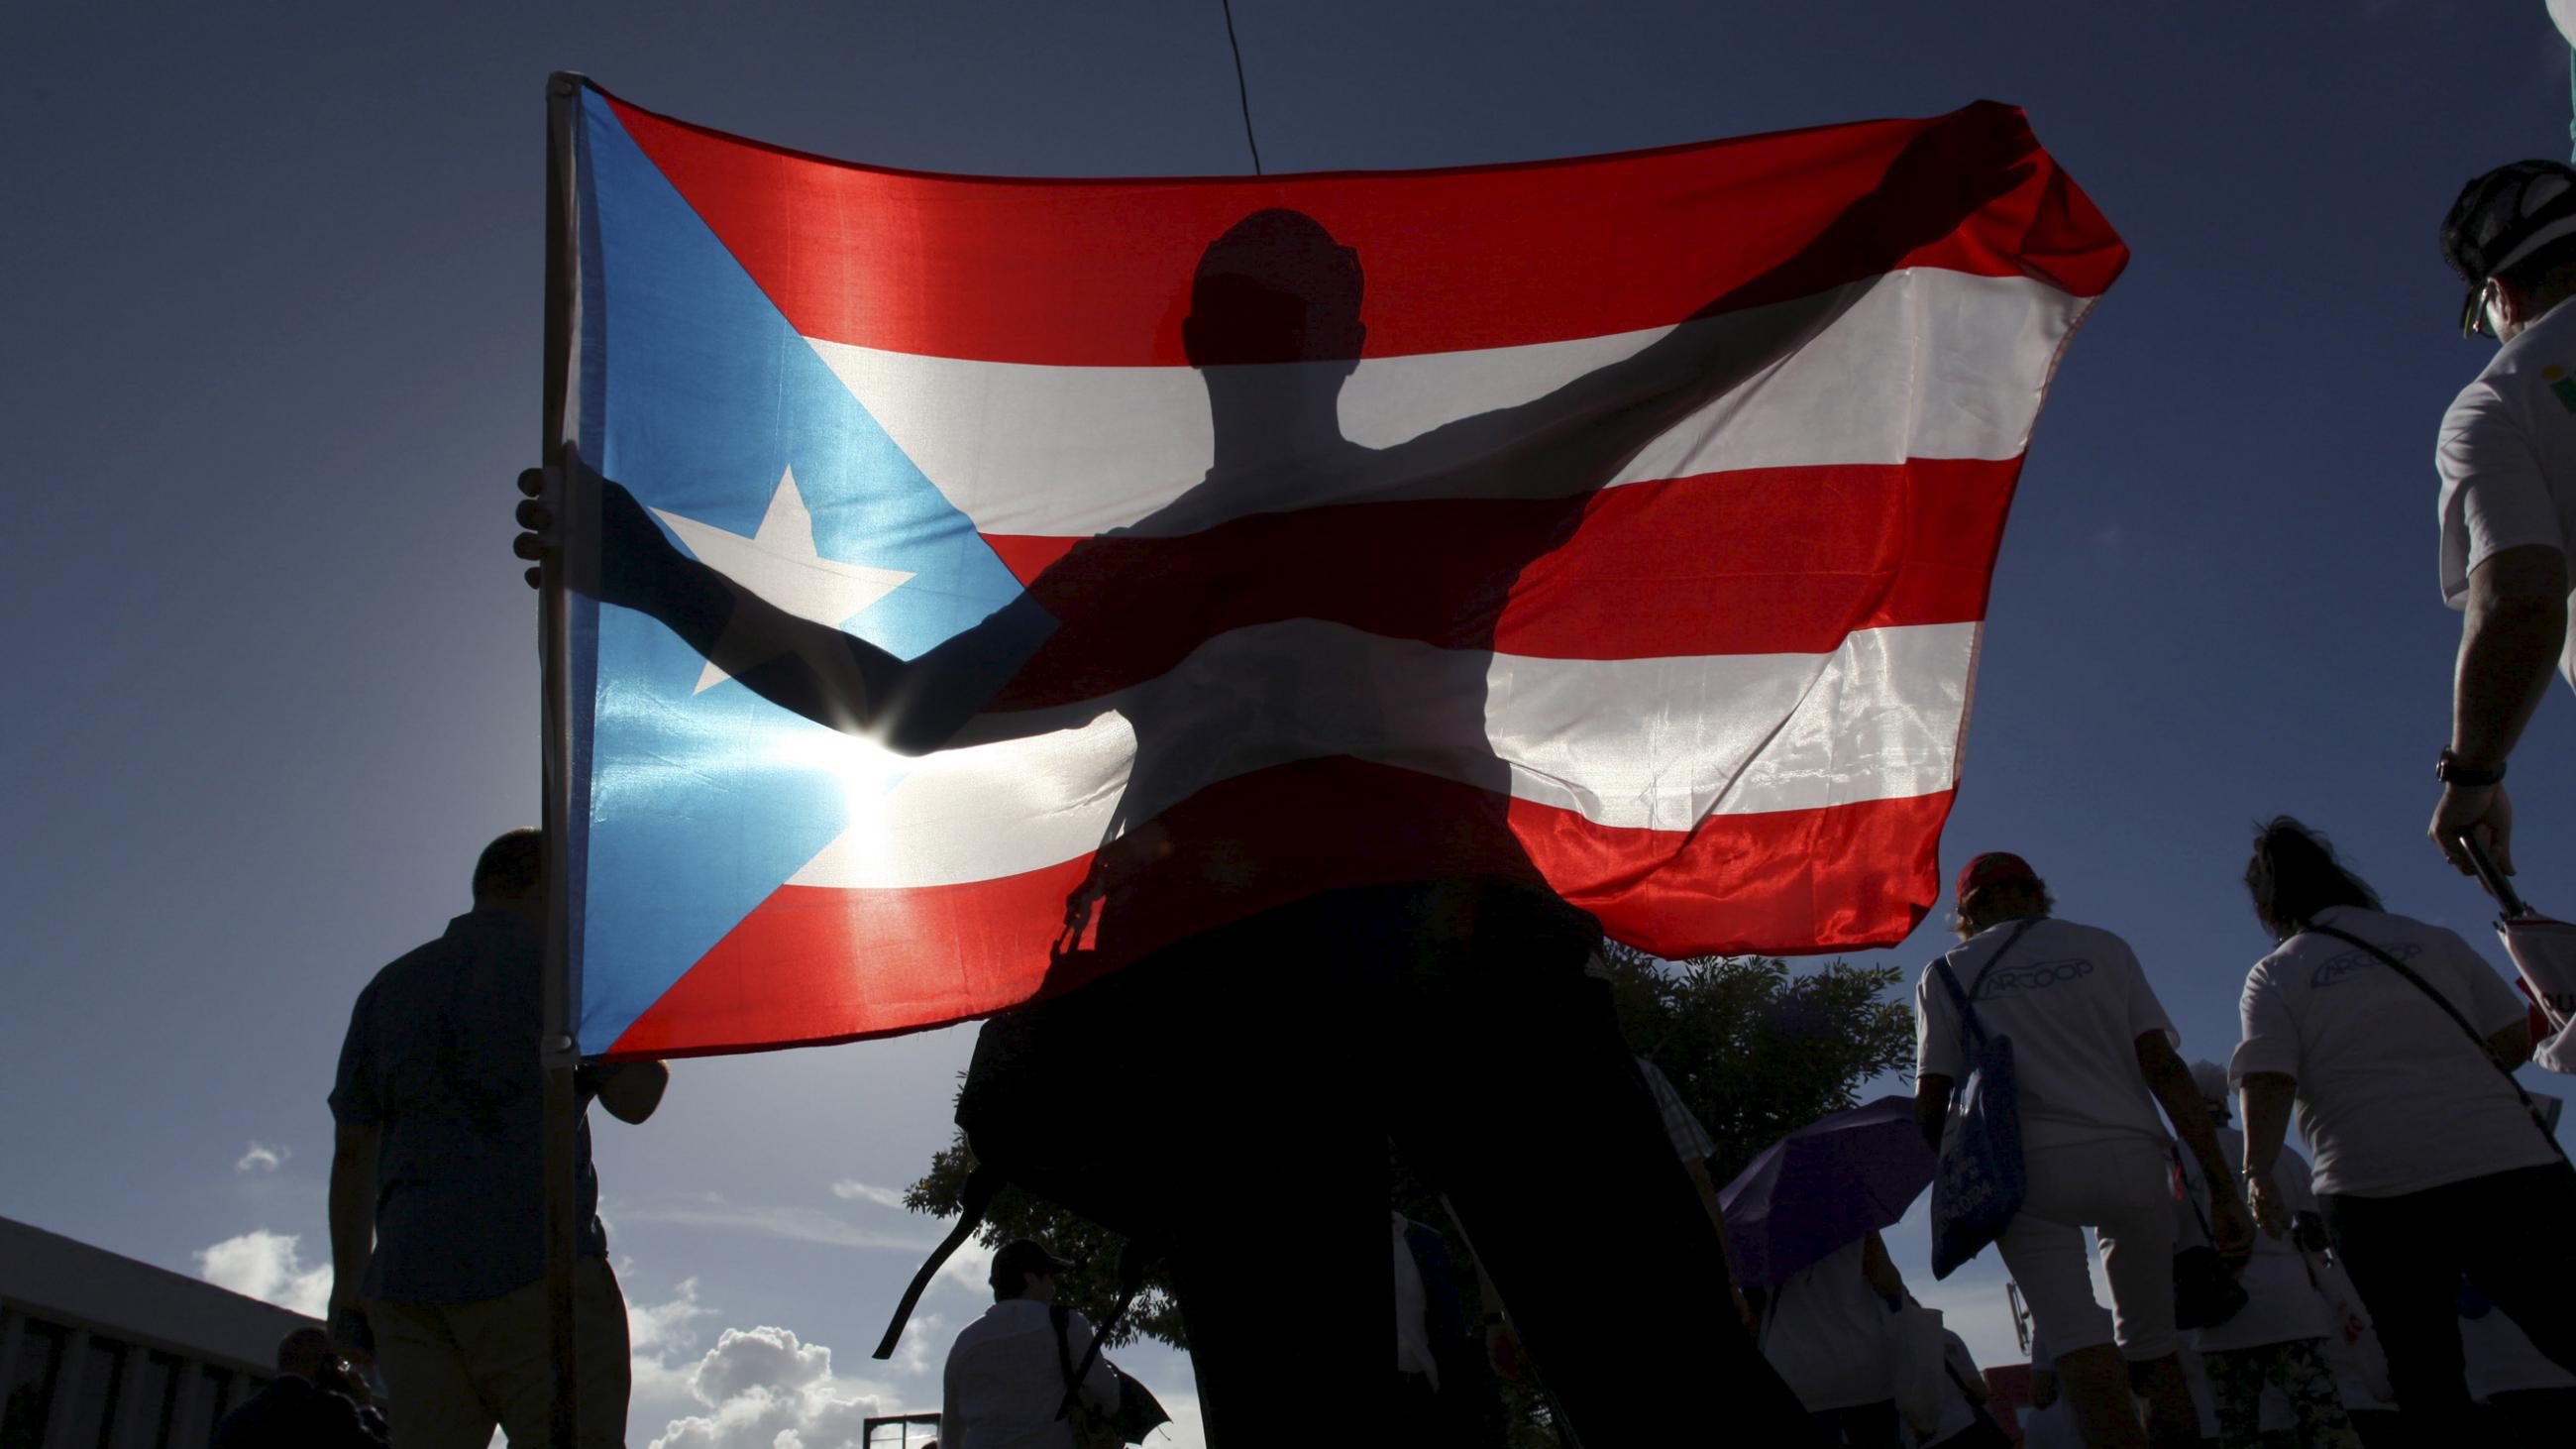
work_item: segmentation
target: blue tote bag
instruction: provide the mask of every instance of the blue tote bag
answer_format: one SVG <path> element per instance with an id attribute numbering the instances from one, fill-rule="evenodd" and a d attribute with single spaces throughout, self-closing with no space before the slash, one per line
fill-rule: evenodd
<path id="1" fill-rule="evenodd" d="M 1988 1034 L 1945 956 L 1931 966 L 1953 999 L 1959 1015 L 1967 1071 L 1954 1092 L 1949 1120 L 1943 1135 L 1931 1205 L 1932 1265 L 1935 1279 L 1943 1279 L 1994 1241 L 2023 1206 L 2027 1184 L 2019 1123 L 2017 1079 L 2011 1038 Z M 1979 983 L 2011 951 L 2032 921 L 2019 923 L 1979 973 Z"/>

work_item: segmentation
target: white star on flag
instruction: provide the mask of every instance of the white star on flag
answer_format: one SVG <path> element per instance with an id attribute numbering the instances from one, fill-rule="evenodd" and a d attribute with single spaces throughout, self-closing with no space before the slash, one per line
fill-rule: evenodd
<path id="1" fill-rule="evenodd" d="M 915 575 L 910 572 L 856 565 L 820 556 L 814 541 L 811 515 L 796 485 L 791 467 L 785 471 L 754 535 L 748 538 L 660 509 L 652 510 L 699 560 L 788 614 L 838 629 Z M 702 692 L 730 677 L 711 661 L 705 665 L 693 693 Z"/>

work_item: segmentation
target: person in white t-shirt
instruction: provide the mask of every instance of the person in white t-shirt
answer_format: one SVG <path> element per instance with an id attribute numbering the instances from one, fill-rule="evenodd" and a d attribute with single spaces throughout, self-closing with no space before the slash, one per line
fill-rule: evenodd
<path id="1" fill-rule="evenodd" d="M 2317 1204 L 2385 1348 L 2401 1415 L 2419 1440 L 2466 1433 L 2469 1406 L 2454 1299 L 2460 1274 L 2470 1273 L 2549 1358 L 2576 1369 L 2576 1175 L 2497 1067 L 2529 1056 L 2524 1002 L 2452 931 L 2384 911 L 2371 887 L 2337 861 L 2326 842 L 2286 815 L 2263 826 L 2245 877 L 2259 920 L 2282 945 L 2251 968 L 2240 1003 L 2243 1036 L 2229 1068 L 2243 1100 L 2247 1195 L 2266 1233 L 2287 1231 L 2291 1202 L 2274 1175 L 2292 1102 L 2312 1153 Z"/>
<path id="2" fill-rule="evenodd" d="M 1896 1404 L 1888 1323 L 1893 1309 L 1901 1305 L 1904 1286 L 1879 1233 L 1871 1231 L 1767 1288 L 1758 1321 L 1757 1346 L 1833 1442 L 1859 1449 L 1902 1449 L 1908 1433 Z"/>
<path id="3" fill-rule="evenodd" d="M 2462 332 L 2491 336 L 2503 344 L 2481 374 L 2458 395 L 2443 420 L 2435 459 L 2440 477 L 2441 585 L 2445 601 L 2465 614 L 2454 683 L 2452 735 L 2436 770 L 2445 787 L 2429 828 L 2433 840 L 2464 874 L 2472 870 L 2459 835 L 2474 831 L 2509 874 L 2511 806 L 2502 785 L 2505 767 L 2556 666 L 2576 684 L 2576 657 L 2567 651 L 2570 548 L 2576 546 L 2576 339 L 2576 309 L 2559 305 L 2576 292 L 2576 168 L 2534 159 L 2497 168 L 2468 183 L 2442 223 L 2442 251 L 2467 285 Z"/>
<path id="4" fill-rule="evenodd" d="M 2148 1436 L 2157 1445 L 2197 1445 L 2197 1424 L 2176 1352 L 2172 1267 L 2174 1224 L 2163 1108 L 2194 1157 L 2221 1188 L 2212 1207 L 2213 1230 L 2224 1255 L 2242 1257 L 2253 1234 L 2189 1072 L 2174 1050 L 2175 1032 L 2129 947 L 2111 932 L 2050 917 L 2053 900 L 2031 866 L 2014 854 L 1993 851 L 1970 860 L 1956 882 L 1959 946 L 1925 970 L 1917 986 L 1917 1120 L 1937 1151 L 1949 1119 L 1953 1090 L 1967 1069 L 1962 1020 L 1943 964 L 1989 1034 L 2012 1039 L 2027 1189 L 2024 1205 L 1996 1243 L 2042 1334 L 2057 1352 L 2054 1367 L 2094 1449 L 2142 1445 L 2131 1392 L 2147 1400 Z M 2095 1228 L 2117 1318 L 2094 1300 L 2083 1230 Z"/>
<path id="5" fill-rule="evenodd" d="M 2265 1388 L 2277 1388 L 2286 1399 L 2301 1449 L 2359 1449 L 2360 1442 L 2343 1406 L 2325 1344 L 2338 1327 L 2306 1251 L 2311 1236 L 2295 1233 L 2257 1237 L 2239 1280 L 2247 1295 L 2245 1305 L 2225 1320 L 2195 1330 L 2192 1345 L 2206 1365 L 2222 1449 L 2257 1449 L 2263 1440 Z M 2243 1160 L 2243 1138 L 2228 1125 L 2229 1080 L 2224 1069 L 2210 1061 L 2191 1063 L 2192 1079 L 2211 1115 L 2221 1151 L 2231 1163 Z M 2321 1235 L 2305 1162 L 2284 1146 L 2275 1173 L 2294 1221 L 2304 1215 Z M 2178 1231 L 2196 1237 L 2207 1208 L 2209 1181 L 2188 1163 L 2180 1163 L 2186 1194 Z"/>
<path id="6" fill-rule="evenodd" d="M 989 1276 L 996 1302 L 954 1340 L 943 1373 L 940 1442 L 948 1449 L 1074 1449 L 1077 1440 L 1071 1420 L 1058 1412 L 1066 1405 L 1068 1368 L 1081 1363 L 1094 1338 L 1091 1326 L 1080 1312 L 1066 1311 L 1059 1327 L 1054 1302 L 1058 1277 L 1071 1266 L 1033 1240 L 1019 1238 L 997 1250 Z M 1118 1408 L 1122 1390 L 1107 1358 L 1093 1354 L 1080 1383 L 1079 1398 L 1091 1408 L 1105 1414 Z"/>

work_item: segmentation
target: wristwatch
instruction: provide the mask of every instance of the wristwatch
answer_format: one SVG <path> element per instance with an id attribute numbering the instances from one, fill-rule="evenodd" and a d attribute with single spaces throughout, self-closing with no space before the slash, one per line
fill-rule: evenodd
<path id="1" fill-rule="evenodd" d="M 2436 779 L 2447 785 L 2475 788 L 2491 787 L 2499 784 L 2504 777 L 2506 768 L 2502 761 L 2490 769 L 2477 769 L 2464 764 L 2449 747 L 2440 750 L 2436 771 Z"/>

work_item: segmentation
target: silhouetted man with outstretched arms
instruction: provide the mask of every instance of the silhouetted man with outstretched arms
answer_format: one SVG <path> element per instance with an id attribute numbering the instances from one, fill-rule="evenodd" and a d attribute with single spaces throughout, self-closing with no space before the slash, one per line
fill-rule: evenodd
<path id="1" fill-rule="evenodd" d="M 783 612 L 673 548 L 624 490 L 574 466 L 554 486 L 601 489 L 599 575 L 575 586 L 656 617 L 733 678 L 796 713 L 910 753 L 1063 729 L 1114 706 L 1137 737 L 1130 783 L 1072 914 L 1097 921 L 1097 949 L 1059 967 L 1121 966 L 1066 1000 L 1099 1002 L 1097 1056 L 1117 1069 L 1063 1084 L 1065 1098 L 1141 1142 L 1131 1162 L 1096 1154 L 1086 1176 L 1010 1168 L 1022 1184 L 1164 1251 L 1191 1341 L 1212 1444 L 1306 1443 L 1313 1425 L 1282 1406 L 1331 1384 L 1336 1418 L 1382 1422 L 1392 1290 L 1386 1269 L 1387 1140 L 1446 1197 L 1554 1395 L 1591 1449 L 1726 1437 L 1763 1445 L 1813 1442 L 1813 1429 L 1724 1306 L 1729 1269 L 1621 1040 L 1603 987 L 1582 973 L 1599 927 L 1552 893 L 1509 826 L 1510 770 L 1485 735 L 1494 626 L 1524 566 L 1569 538 L 1588 502 L 1650 439 L 1784 357 L 1864 290 L 1815 280 L 1883 272 L 2018 180 L 2028 133 L 1982 106 L 1917 139 L 1881 184 L 1799 254 L 1631 355 L 1518 406 L 1464 419 L 1382 450 L 1343 437 L 1336 402 L 1364 342 L 1359 258 L 1302 213 L 1261 211 L 1213 242 L 1194 275 L 1183 343 L 1209 392 L 1215 458 L 1206 478 L 1136 524 L 1077 544 L 1009 606 L 912 661 Z M 1378 560 L 1367 537 L 1336 536 L 1327 557 L 1278 557 L 1276 526 L 1296 510 L 1360 502 L 1438 509 L 1473 499 L 1487 523 L 1426 558 Z M 1189 808 L 1195 795 L 1253 768 L 1289 777 L 1300 822 Z M 1314 650 L 1233 661 L 1230 632 L 1294 619 L 1319 622 Z M 1279 848 L 1282 839 L 1327 840 L 1351 818 L 1371 822 L 1363 867 Z M 1303 760 L 1238 759 L 1247 718 L 1311 745 Z M 1378 566 L 1407 569 L 1403 591 L 1292 587 L 1321 568 L 1364 583 Z M 1338 645 L 1359 635 L 1421 643 L 1400 675 Z M 1325 765 L 1352 738 L 1401 741 L 1401 758 Z M 1597 1262 L 1629 1244 L 1653 1246 L 1654 1278 Z M 547 511 L 522 504 L 522 557 L 542 556 Z"/>

